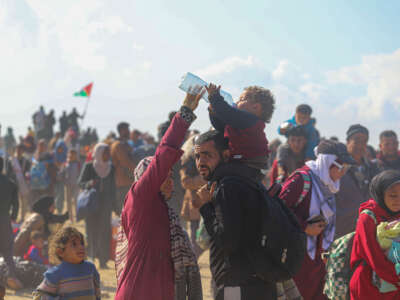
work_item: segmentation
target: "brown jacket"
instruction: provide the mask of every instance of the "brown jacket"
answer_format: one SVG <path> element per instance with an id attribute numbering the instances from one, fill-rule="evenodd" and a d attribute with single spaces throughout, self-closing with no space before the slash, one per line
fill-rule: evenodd
<path id="1" fill-rule="evenodd" d="M 181 182 L 184 189 L 186 189 L 183 202 L 181 213 L 182 218 L 189 221 L 200 220 L 200 214 L 199 212 L 200 204 L 201 206 L 199 197 L 196 192 L 202 186 L 207 183 L 198 175 L 193 177 L 187 175 L 183 168 L 180 172 L 181 178 Z"/>
<path id="2" fill-rule="evenodd" d="M 115 181 L 117 187 L 124 187 L 129 186 L 133 183 L 134 173 L 137 163 L 133 159 L 131 154 L 132 150 L 128 143 L 118 140 L 113 143 L 111 147 L 111 153 L 112 161 L 115 167 Z"/>

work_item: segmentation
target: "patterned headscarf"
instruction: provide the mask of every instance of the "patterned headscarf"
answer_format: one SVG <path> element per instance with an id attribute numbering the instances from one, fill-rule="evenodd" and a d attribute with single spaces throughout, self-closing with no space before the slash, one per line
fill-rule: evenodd
<path id="1" fill-rule="evenodd" d="M 188 235 L 182 228 L 180 224 L 179 218 L 166 200 L 166 202 L 168 209 L 171 249 L 171 257 L 174 265 L 175 285 L 175 299 L 180 300 L 202 300 L 202 290 L 200 273 L 196 257 L 193 251 Z M 122 226 L 120 228 L 118 236 L 116 262 L 117 280 L 119 281 L 123 271 L 126 261 L 128 242 Z M 137 182 L 144 173 L 151 162 L 153 157 L 146 157 L 140 161 L 135 169 L 134 174 L 135 182 Z"/>

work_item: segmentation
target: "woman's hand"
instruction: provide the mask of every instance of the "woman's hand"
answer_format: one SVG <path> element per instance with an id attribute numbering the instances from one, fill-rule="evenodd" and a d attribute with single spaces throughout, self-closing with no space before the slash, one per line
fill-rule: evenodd
<path id="1" fill-rule="evenodd" d="M 323 221 L 321 221 L 317 223 L 308 224 L 305 230 L 305 233 L 310 236 L 317 236 L 325 229 L 326 223 Z"/>
<path id="2" fill-rule="evenodd" d="M 186 96 L 184 100 L 183 106 L 185 106 L 189 108 L 192 112 L 197 108 L 200 100 L 204 94 L 205 93 L 205 89 L 201 86 L 195 86 L 194 88 L 190 87 Z"/>

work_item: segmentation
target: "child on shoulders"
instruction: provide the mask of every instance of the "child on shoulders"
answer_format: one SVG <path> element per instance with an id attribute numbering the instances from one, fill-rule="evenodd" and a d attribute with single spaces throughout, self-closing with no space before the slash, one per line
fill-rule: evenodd
<path id="1" fill-rule="evenodd" d="M 306 161 L 315 159 L 314 149 L 319 143 L 320 137 L 319 139 L 319 134 L 315 127 L 316 122 L 315 118 L 311 118 L 312 108 L 306 104 L 302 104 L 298 106 L 297 105 L 295 114 L 292 118 L 282 123 L 278 129 L 278 134 L 286 136 L 290 128 L 298 126 L 303 126 L 306 131 L 307 135 L 307 141 L 305 153 L 305 159 Z"/>
<path id="2" fill-rule="evenodd" d="M 211 123 L 217 131 L 224 132 L 224 136 L 229 140 L 229 148 L 232 160 L 242 162 L 248 166 L 262 171 L 268 169 L 268 157 L 269 153 L 268 146 L 268 141 L 264 132 L 265 124 L 270 122 L 275 106 L 275 100 L 270 90 L 257 86 L 252 86 L 245 88 L 239 99 L 234 107 L 225 102 L 223 98 L 220 94 L 220 86 L 216 87 L 213 83 L 206 87 L 209 96 L 210 106 L 209 110 Z"/>

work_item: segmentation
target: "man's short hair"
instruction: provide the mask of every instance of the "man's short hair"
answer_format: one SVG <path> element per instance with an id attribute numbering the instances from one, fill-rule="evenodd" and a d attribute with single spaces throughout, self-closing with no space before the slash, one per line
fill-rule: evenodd
<path id="1" fill-rule="evenodd" d="M 310 105 L 306 104 L 301 104 L 296 107 L 296 113 L 300 113 L 302 114 L 309 115 L 309 117 L 312 113 L 312 109 Z"/>
<path id="2" fill-rule="evenodd" d="M 294 126 L 296 127 L 292 127 L 287 133 L 287 137 L 289 138 L 291 136 L 302 136 L 306 138 L 307 140 L 307 132 L 303 126 Z"/>
<path id="3" fill-rule="evenodd" d="M 369 140 L 369 130 L 365 127 L 363 125 L 357 124 L 355 124 L 350 126 L 346 133 L 346 140 L 347 142 L 351 139 L 353 135 L 360 133 L 366 135 L 368 138 Z"/>
<path id="4" fill-rule="evenodd" d="M 379 137 L 379 138 L 381 142 L 383 138 L 395 138 L 397 140 L 398 138 L 396 133 L 392 130 L 386 130 L 382 132 Z"/>
<path id="5" fill-rule="evenodd" d="M 194 143 L 196 145 L 201 145 L 212 140 L 214 143 L 216 150 L 221 153 L 229 148 L 227 138 L 224 137 L 223 133 L 221 133 L 215 130 L 211 130 L 204 133 L 200 135 L 195 138 Z"/>
<path id="6" fill-rule="evenodd" d="M 0 156 L 0 173 L 2 173 L 4 165 L 4 161 L 3 157 Z"/>
<path id="7" fill-rule="evenodd" d="M 117 126 L 117 130 L 119 134 L 123 129 L 127 129 L 129 128 L 129 124 L 126 122 L 120 122 Z"/>
<path id="8" fill-rule="evenodd" d="M 261 118 L 264 122 L 268 123 L 270 122 L 275 108 L 275 100 L 273 95 L 271 91 L 262 87 L 258 86 L 251 86 L 244 88 L 245 93 L 246 91 L 246 99 L 247 99 L 253 102 L 261 104 L 262 110 Z"/>

